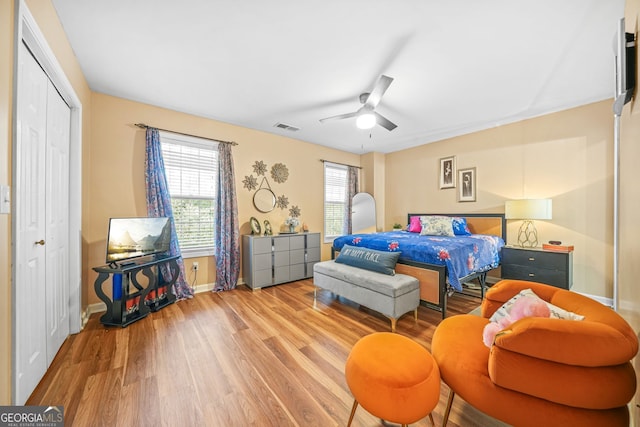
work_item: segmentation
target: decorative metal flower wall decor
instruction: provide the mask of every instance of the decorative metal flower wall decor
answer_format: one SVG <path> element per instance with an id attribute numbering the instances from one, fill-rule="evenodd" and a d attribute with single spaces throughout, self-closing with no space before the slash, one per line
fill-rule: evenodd
<path id="1" fill-rule="evenodd" d="M 289 210 L 290 216 L 294 218 L 300 217 L 301 211 L 299 207 L 294 205 Z"/>
<path id="2" fill-rule="evenodd" d="M 250 176 L 245 176 L 245 180 L 244 178 L 243 183 L 244 188 L 246 188 L 250 191 L 255 190 L 257 187 L 257 179 L 252 175 L 248 175 Z"/>
<path id="3" fill-rule="evenodd" d="M 287 180 L 289 172 L 285 164 L 279 163 L 277 163 L 272 166 L 271 171 L 271 175 L 275 182 L 282 183 L 283 183 Z"/>
<path id="4" fill-rule="evenodd" d="M 267 212 L 274 208 L 272 204 L 267 211 L 261 204 L 257 205 L 256 199 L 258 192 L 270 192 L 273 196 L 273 204 L 282 210 L 289 208 L 289 201 L 287 196 L 283 194 L 276 197 L 269 185 L 266 174 L 268 169 L 267 164 L 261 160 L 256 160 L 252 166 L 253 172 L 258 177 L 254 177 L 253 174 L 246 176 L 243 181 L 243 185 L 247 190 L 256 192 L 254 195 L 254 205 L 260 212 Z M 274 182 L 282 184 L 287 181 L 289 175 L 289 171 L 286 165 L 282 163 L 275 163 L 271 168 L 270 173 Z M 298 218 L 301 212 L 299 206 L 292 206 L 289 210 L 290 218 Z M 258 179 L 261 174 L 263 176 L 262 183 L 258 187 Z M 262 187 L 266 181 L 266 188 Z M 265 232 L 267 227 L 265 222 Z"/>
<path id="5" fill-rule="evenodd" d="M 253 166 L 254 173 L 256 173 L 256 175 L 265 175 L 267 168 L 266 164 L 262 161 L 255 161 L 254 165 Z"/>
<path id="6" fill-rule="evenodd" d="M 284 195 L 277 197 L 276 206 L 280 208 L 281 209 L 285 209 L 287 208 L 289 203 L 288 198 Z"/>

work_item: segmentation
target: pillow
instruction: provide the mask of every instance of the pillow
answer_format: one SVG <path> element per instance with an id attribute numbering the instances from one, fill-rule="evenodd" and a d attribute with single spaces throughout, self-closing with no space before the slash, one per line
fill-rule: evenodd
<path id="1" fill-rule="evenodd" d="M 401 253 L 399 252 L 392 252 L 380 251 L 366 248 L 356 247 L 348 245 L 344 245 L 335 261 L 336 263 L 340 263 L 389 275 L 395 275 L 395 266 Z"/>
<path id="2" fill-rule="evenodd" d="M 422 229 L 420 233 L 422 235 L 455 236 L 453 229 L 451 217 L 437 216 L 422 216 L 421 219 Z"/>
<path id="3" fill-rule="evenodd" d="M 420 233 L 422 229 L 422 225 L 421 220 L 419 216 L 413 216 L 410 218 L 410 222 L 407 231 L 415 233 Z"/>
<path id="4" fill-rule="evenodd" d="M 505 303 L 497 310 L 494 313 L 489 320 L 492 322 L 499 322 L 509 315 L 514 304 L 520 297 L 525 296 L 533 297 L 541 300 L 531 289 L 524 289 Z M 551 318 L 580 321 L 584 319 L 584 316 L 571 312 L 565 310 L 545 301 L 551 312 L 550 317 Z"/>
<path id="5" fill-rule="evenodd" d="M 468 226 L 466 218 L 460 217 L 453 217 L 452 219 L 452 223 L 453 231 L 456 236 L 468 235 L 472 234 L 468 227 Z"/>

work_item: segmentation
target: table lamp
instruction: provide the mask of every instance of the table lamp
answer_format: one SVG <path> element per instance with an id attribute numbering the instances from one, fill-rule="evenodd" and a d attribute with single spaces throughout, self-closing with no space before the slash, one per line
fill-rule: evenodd
<path id="1" fill-rule="evenodd" d="M 513 200 L 505 202 L 505 218 L 509 219 L 524 220 L 518 231 L 518 244 L 522 247 L 536 247 L 538 244 L 537 231 L 532 220 L 548 220 L 552 219 L 552 199 L 523 199 L 521 200 Z"/>

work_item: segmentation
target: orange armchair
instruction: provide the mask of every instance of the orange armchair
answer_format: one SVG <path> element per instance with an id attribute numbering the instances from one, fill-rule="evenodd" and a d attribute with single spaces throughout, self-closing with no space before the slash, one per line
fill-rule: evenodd
<path id="1" fill-rule="evenodd" d="M 450 388 L 449 399 L 443 422 L 445 426 L 455 393 L 477 409 L 497 419 L 516 426 L 567 425 L 594 426 L 629 426 L 628 402 L 633 398 L 636 388 L 636 376 L 630 361 L 638 352 L 638 340 L 636 334 L 626 321 L 611 309 L 587 297 L 573 292 L 534 282 L 514 280 L 501 280 L 488 291 L 481 307 L 481 317 L 469 314 L 450 317 L 441 322 L 434 333 L 431 351 L 438 364 L 442 379 Z M 492 314 L 506 302 L 524 289 L 530 289 L 542 299 L 565 310 L 585 316 L 583 321 L 531 317 L 520 319 L 498 333 L 490 349 L 482 343 L 483 330 Z"/>

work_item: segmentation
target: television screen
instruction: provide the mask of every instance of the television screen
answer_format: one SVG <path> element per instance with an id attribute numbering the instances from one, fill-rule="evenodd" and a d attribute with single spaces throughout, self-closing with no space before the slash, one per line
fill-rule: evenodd
<path id="1" fill-rule="evenodd" d="M 615 81 L 614 114 L 621 115 L 623 106 L 630 101 L 633 97 L 635 89 L 636 61 L 636 49 L 635 34 L 625 32 L 625 18 L 619 19 L 615 50 Z"/>
<path id="2" fill-rule="evenodd" d="M 112 263 L 138 257 L 146 256 L 158 253 L 166 252 L 170 249 L 171 231 L 171 223 L 168 217 L 160 217 L 158 218 L 111 218 L 109 224 L 109 229 L 107 243 L 107 252 L 106 259 L 107 263 Z"/>

